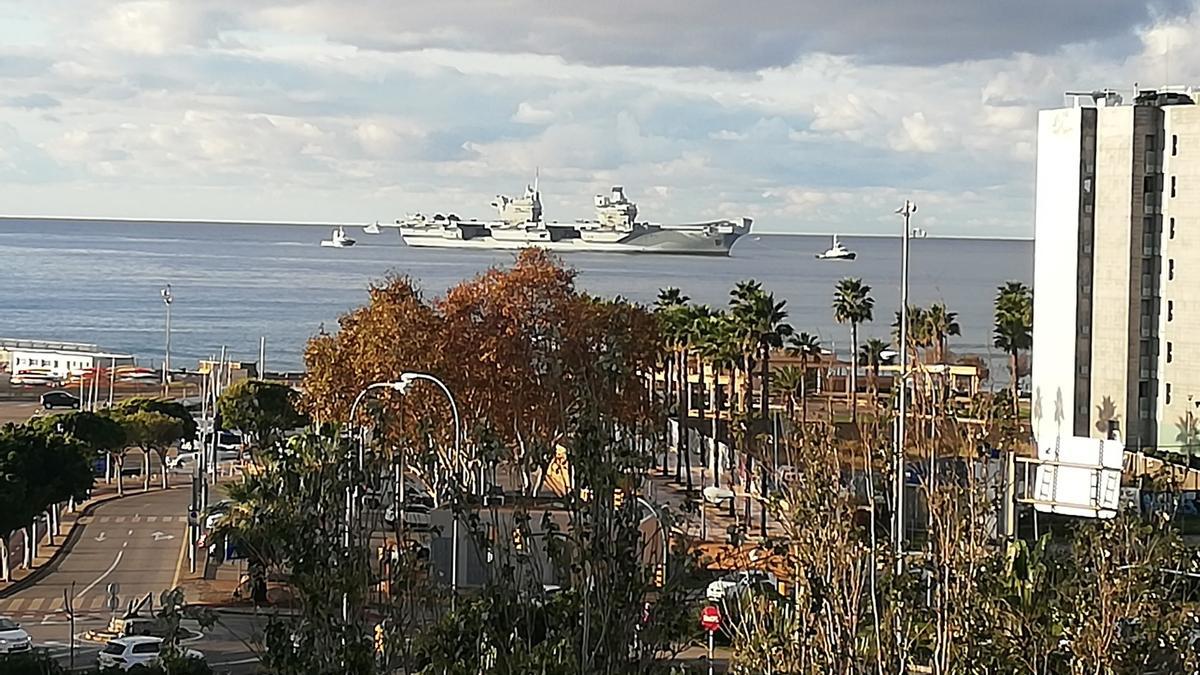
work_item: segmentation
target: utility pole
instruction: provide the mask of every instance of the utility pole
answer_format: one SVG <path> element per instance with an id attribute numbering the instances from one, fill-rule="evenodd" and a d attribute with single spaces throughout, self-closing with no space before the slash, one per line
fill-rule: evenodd
<path id="1" fill-rule="evenodd" d="M 163 375 L 162 379 L 164 396 L 169 396 L 170 368 L 171 330 L 171 307 L 173 300 L 171 285 L 168 283 L 160 292 L 165 305 L 166 316 L 165 331 L 165 350 L 163 366 Z"/>
<path id="2" fill-rule="evenodd" d="M 904 529 L 905 455 L 905 441 L 907 414 L 908 362 L 908 302 L 910 221 L 912 214 L 918 210 L 916 204 L 909 200 L 905 200 L 904 205 L 895 212 L 903 217 L 903 227 L 901 265 L 900 352 L 900 385 L 894 449 L 894 474 L 893 540 L 895 551 L 897 575 L 902 574 L 904 565 Z"/>

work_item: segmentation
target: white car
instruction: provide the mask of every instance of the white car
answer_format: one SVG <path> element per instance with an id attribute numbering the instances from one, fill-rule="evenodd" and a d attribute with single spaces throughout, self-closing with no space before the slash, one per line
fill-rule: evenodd
<path id="1" fill-rule="evenodd" d="M 167 459 L 167 465 L 169 469 L 178 470 L 191 470 L 196 466 L 199 461 L 199 453 L 194 451 L 182 452 L 174 456 Z M 217 449 L 216 458 L 218 464 L 240 460 L 240 452 L 236 450 Z"/>
<path id="2" fill-rule="evenodd" d="M 778 581 L 774 573 L 757 570 L 743 570 L 730 573 L 710 583 L 706 589 L 706 598 L 711 602 L 718 603 L 724 601 L 732 595 L 737 595 L 753 587 L 760 586 L 769 586 L 773 588 L 778 588 Z"/>
<path id="3" fill-rule="evenodd" d="M 154 667 L 160 664 L 160 653 L 163 643 L 163 638 L 144 636 L 120 637 L 110 641 L 98 655 L 98 664 L 101 669 L 117 669 L 126 672 L 136 666 Z M 183 651 L 185 658 L 204 660 L 203 654 L 195 650 L 187 649 Z"/>
<path id="4" fill-rule="evenodd" d="M 11 654 L 31 651 L 31 640 L 29 634 L 21 628 L 19 624 L 12 620 L 0 617 L 0 654 Z"/>

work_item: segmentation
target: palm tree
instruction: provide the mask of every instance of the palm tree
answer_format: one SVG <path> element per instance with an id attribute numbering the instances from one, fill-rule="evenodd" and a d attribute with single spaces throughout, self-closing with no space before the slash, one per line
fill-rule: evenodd
<path id="1" fill-rule="evenodd" d="M 906 339 L 908 343 L 910 357 L 915 361 L 919 359 L 919 349 L 930 347 L 932 343 L 930 338 L 929 325 L 927 318 L 927 310 L 919 306 L 912 305 L 908 306 L 907 318 L 908 322 Z M 901 311 L 896 310 L 892 324 L 892 337 L 898 349 L 904 348 L 900 344 Z"/>
<path id="2" fill-rule="evenodd" d="M 859 364 L 870 368 L 871 378 L 869 385 L 872 391 L 872 400 L 876 400 L 877 387 L 880 367 L 883 361 L 883 353 L 889 349 L 890 345 L 885 341 L 875 338 L 870 338 L 862 347 L 859 353 Z"/>
<path id="3" fill-rule="evenodd" d="M 800 360 L 800 368 L 804 376 L 801 381 L 800 390 L 802 425 L 807 423 L 807 394 L 806 390 L 807 382 L 808 366 L 810 359 L 819 358 L 821 354 L 820 340 L 817 336 L 804 332 L 792 336 L 788 343 L 788 351 L 794 356 L 798 356 Z"/>
<path id="4" fill-rule="evenodd" d="M 686 485 L 689 493 L 693 488 L 690 459 L 690 443 L 687 432 L 687 424 L 690 413 L 690 384 L 687 371 L 690 353 L 699 347 L 703 339 L 706 324 L 713 312 L 705 305 L 686 305 L 679 310 L 678 341 L 680 349 L 680 366 L 679 370 L 681 382 L 679 405 L 677 409 L 680 434 L 680 446 L 686 478 Z M 703 406 L 704 384 L 703 359 L 697 359 L 700 369 L 700 399 Z"/>
<path id="5" fill-rule="evenodd" d="M 994 333 L 994 346 L 1008 354 L 1011 379 L 1011 385 L 1014 414 L 1019 410 L 1019 355 L 1021 351 L 1028 350 L 1032 343 L 1032 327 L 1033 317 L 1032 290 L 1022 282 L 1009 281 L 998 288 L 995 304 Z"/>
<path id="6" fill-rule="evenodd" d="M 851 349 L 849 390 L 851 401 L 851 422 L 857 422 L 857 368 L 855 356 L 858 351 L 858 324 L 873 320 L 874 299 L 870 296 L 870 287 L 857 278 L 844 278 L 837 284 L 832 305 L 835 319 L 839 323 L 849 323 L 851 327 Z"/>
<path id="7" fill-rule="evenodd" d="M 804 387 L 805 374 L 803 368 L 788 365 L 778 370 L 774 376 L 774 388 L 785 396 L 788 419 L 794 421 L 797 397 L 802 395 L 802 391 Z"/>
<path id="8" fill-rule="evenodd" d="M 773 294 L 757 289 L 746 296 L 735 296 L 731 303 L 734 320 L 745 336 L 747 344 L 752 345 L 760 368 L 760 414 L 763 420 L 769 419 L 770 367 L 771 350 L 782 348 L 785 341 L 795 333 L 793 327 L 787 322 L 786 299 L 776 302 Z"/>
<path id="9" fill-rule="evenodd" d="M 941 363 L 945 361 L 947 353 L 947 341 L 950 336 L 961 336 L 961 330 L 957 320 L 957 313 L 949 311 L 944 303 L 934 303 L 924 314 L 925 334 L 930 344 L 935 350 L 935 363 Z"/>
<path id="10" fill-rule="evenodd" d="M 676 287 L 668 287 L 660 290 L 655 306 L 655 312 L 668 349 L 668 354 L 664 362 L 664 380 L 665 400 L 668 406 L 676 391 L 675 385 L 679 360 L 679 346 L 683 336 L 682 313 L 690 299 Z M 663 476 L 667 476 L 669 471 L 669 458 L 668 451 L 664 446 L 663 467 Z M 669 439 L 669 414 L 666 418 L 666 435 Z"/>

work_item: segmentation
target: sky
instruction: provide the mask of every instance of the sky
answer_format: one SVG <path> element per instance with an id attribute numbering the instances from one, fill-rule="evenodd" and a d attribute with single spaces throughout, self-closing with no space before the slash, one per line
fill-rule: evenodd
<path id="1" fill-rule="evenodd" d="M 556 0 L 360 0 L 0 1 L 0 213 L 11 215 L 337 222 L 389 221 L 416 210 L 485 217 L 495 193 L 519 194 L 538 172 L 547 218 L 566 220 L 591 216 L 592 195 L 623 184 L 645 219 L 667 223 L 749 215 L 759 232 L 892 233 L 900 226 L 894 211 L 907 197 L 919 204 L 915 223 L 934 236 L 1026 237 L 1032 234 L 1037 109 L 1062 106 L 1064 90 L 1200 83 L 1200 8 L 1191 0 L 891 0 L 885 3 L 832 0 Z"/>

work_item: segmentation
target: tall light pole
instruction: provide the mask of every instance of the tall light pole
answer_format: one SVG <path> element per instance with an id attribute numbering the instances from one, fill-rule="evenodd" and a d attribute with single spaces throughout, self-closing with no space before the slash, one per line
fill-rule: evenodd
<path id="1" fill-rule="evenodd" d="M 426 373 L 406 372 L 400 376 L 398 391 L 405 393 L 412 384 L 419 380 L 428 381 L 438 386 L 450 402 L 453 417 L 454 431 L 454 465 L 461 481 L 465 476 L 461 468 L 461 422 L 456 402 L 450 390 L 440 379 Z M 451 602 L 453 611 L 455 607 L 458 587 L 458 566 L 459 532 L 458 515 L 452 504 L 452 556 L 451 585 L 452 591 Z M 482 485 L 479 485 L 480 493 L 482 495 Z"/>
<path id="2" fill-rule="evenodd" d="M 904 566 L 904 508 L 905 474 L 905 441 L 907 410 L 908 321 L 909 247 L 911 230 L 910 223 L 911 216 L 918 210 L 916 204 L 909 200 L 905 200 L 904 205 L 895 211 L 902 216 L 903 222 L 901 273 L 901 298 L 899 342 L 900 340 L 900 386 L 898 404 L 898 416 L 895 437 L 894 457 L 895 471 L 894 481 L 893 536 L 897 574 L 901 574 Z"/>
<path id="3" fill-rule="evenodd" d="M 171 307 L 173 300 L 173 295 L 169 282 L 160 292 L 165 305 L 165 311 L 166 315 L 165 324 L 165 350 L 163 366 L 163 375 L 162 379 L 164 392 L 164 396 L 169 396 L 170 346 L 171 348 Z"/>

